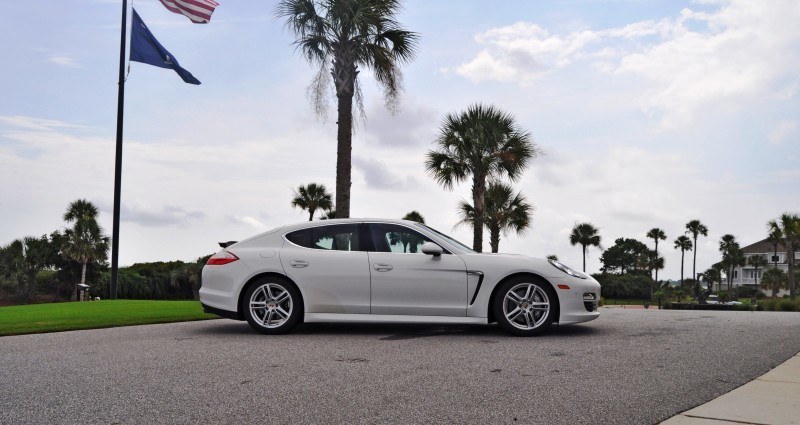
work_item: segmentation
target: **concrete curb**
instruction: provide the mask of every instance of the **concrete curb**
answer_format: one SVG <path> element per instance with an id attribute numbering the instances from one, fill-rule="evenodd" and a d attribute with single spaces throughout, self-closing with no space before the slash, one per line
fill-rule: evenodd
<path id="1" fill-rule="evenodd" d="M 709 402 L 679 414 L 663 422 L 664 425 L 699 425 L 728 424 L 781 425 L 800 424 L 800 352 L 793 357 L 760 377 Z"/>

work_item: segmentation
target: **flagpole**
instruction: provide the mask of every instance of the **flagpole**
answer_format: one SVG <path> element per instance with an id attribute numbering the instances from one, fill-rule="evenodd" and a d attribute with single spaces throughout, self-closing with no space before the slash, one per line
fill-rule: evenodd
<path id="1" fill-rule="evenodd" d="M 110 296 L 111 299 L 117 299 L 119 243 L 120 221 L 121 189 L 122 153 L 123 131 L 124 90 L 125 78 L 126 29 L 127 19 L 127 0 L 122 0 L 122 12 L 120 46 L 119 80 L 118 83 L 118 103 L 116 137 L 116 149 L 113 216 L 112 245 Z"/>

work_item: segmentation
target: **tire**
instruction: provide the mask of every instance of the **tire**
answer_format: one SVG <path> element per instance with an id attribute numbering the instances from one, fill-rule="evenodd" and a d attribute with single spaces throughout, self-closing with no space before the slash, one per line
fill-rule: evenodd
<path id="1" fill-rule="evenodd" d="M 246 291 L 242 303 L 242 311 L 247 321 L 253 329 L 263 334 L 279 334 L 287 332 L 297 325 L 303 310 L 303 306 L 298 292 L 294 285 L 287 280 L 279 277 L 263 277 L 251 284 Z"/>
<path id="2" fill-rule="evenodd" d="M 542 279 L 530 276 L 518 276 L 503 283 L 496 293 L 492 303 L 493 312 L 499 326 L 508 333 L 519 336 L 534 336 L 539 335 L 547 331 L 556 319 L 559 310 L 557 295 L 550 285 Z"/>

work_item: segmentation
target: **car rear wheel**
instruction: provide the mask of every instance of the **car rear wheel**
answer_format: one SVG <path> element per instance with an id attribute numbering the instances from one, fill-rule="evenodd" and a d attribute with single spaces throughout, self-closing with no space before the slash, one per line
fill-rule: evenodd
<path id="1" fill-rule="evenodd" d="M 243 301 L 244 314 L 249 324 L 257 331 L 264 334 L 278 334 L 287 332 L 298 323 L 302 309 L 300 298 L 294 286 L 284 279 L 271 277 L 258 280 L 248 288 Z"/>
<path id="2" fill-rule="evenodd" d="M 557 297 L 549 284 L 533 277 L 521 276 L 505 282 L 499 289 L 493 301 L 494 314 L 499 326 L 509 333 L 520 336 L 532 336 L 541 334 L 548 329 L 555 320 L 557 312 Z"/>

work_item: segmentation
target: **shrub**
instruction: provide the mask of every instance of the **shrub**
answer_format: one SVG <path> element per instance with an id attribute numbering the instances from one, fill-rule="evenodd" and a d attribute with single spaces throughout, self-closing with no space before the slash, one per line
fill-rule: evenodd
<path id="1" fill-rule="evenodd" d="M 795 302 L 789 299 L 783 299 L 785 300 L 781 300 L 778 304 L 778 307 L 780 311 L 794 311 L 798 308 Z"/>

